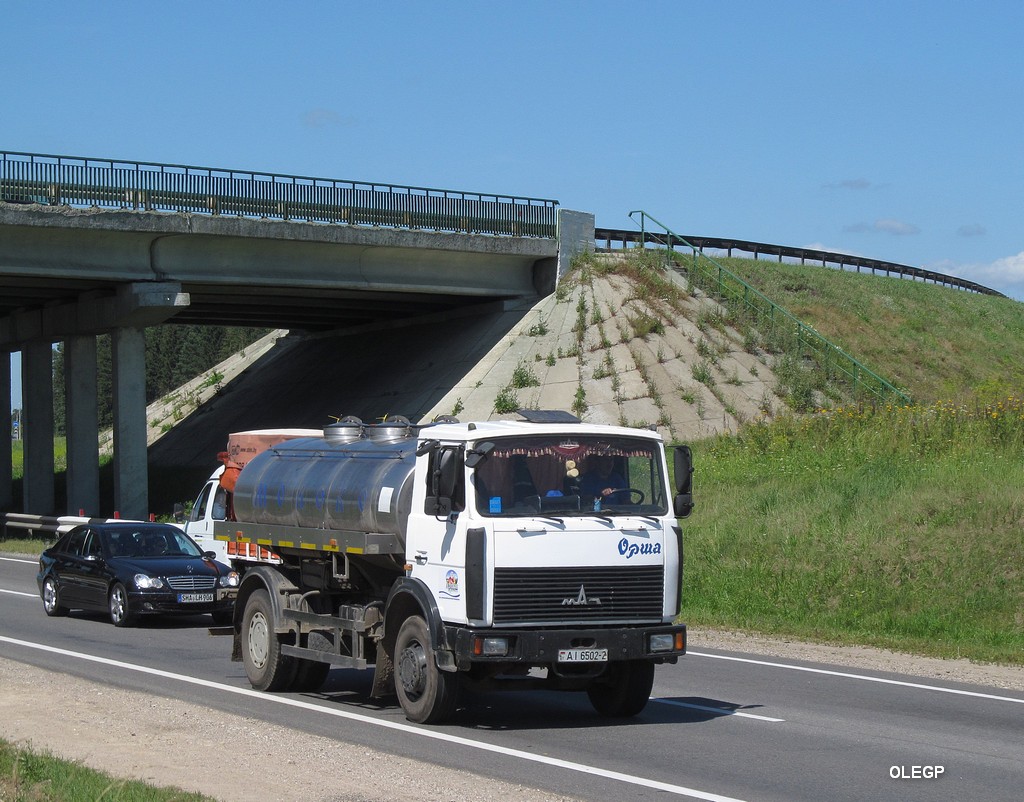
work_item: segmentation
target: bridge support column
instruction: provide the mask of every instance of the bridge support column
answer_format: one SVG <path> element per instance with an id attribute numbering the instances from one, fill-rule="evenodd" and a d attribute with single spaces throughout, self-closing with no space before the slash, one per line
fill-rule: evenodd
<path id="1" fill-rule="evenodd" d="M 0 444 L 0 510 L 10 510 L 13 499 L 12 441 L 11 436 L 11 429 L 12 421 L 11 414 L 12 392 L 11 369 L 11 353 L 5 351 L 0 354 L 0 402 L 4 405 L 0 411 L 0 427 L 5 433 Z"/>
<path id="2" fill-rule="evenodd" d="M 97 354 L 96 337 L 89 335 L 76 335 L 65 338 L 65 395 L 67 450 L 67 514 L 77 516 L 82 509 L 87 516 L 98 516 L 100 512 L 99 486 L 98 411 L 97 380 Z"/>
<path id="3" fill-rule="evenodd" d="M 23 510 L 28 513 L 48 515 L 55 513 L 54 443 L 54 424 L 52 370 L 52 346 L 48 340 L 33 340 L 24 344 L 22 350 L 22 378 L 23 398 L 22 433 L 24 445 L 23 496 Z"/>
<path id="4" fill-rule="evenodd" d="M 142 328 L 124 327 L 114 330 L 111 336 L 114 422 L 114 507 L 123 517 L 141 519 L 148 517 L 148 490 L 147 435 L 145 386 L 145 342 Z"/>

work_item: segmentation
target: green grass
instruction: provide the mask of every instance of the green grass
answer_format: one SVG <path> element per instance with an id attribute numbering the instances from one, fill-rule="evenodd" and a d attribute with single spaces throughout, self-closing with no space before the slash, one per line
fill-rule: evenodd
<path id="1" fill-rule="evenodd" d="M 969 402 L 977 396 L 989 402 L 1021 392 L 1024 387 L 1024 304 L 1009 299 L 983 295 L 899 278 L 818 267 L 723 257 L 715 260 L 738 275 L 761 292 L 896 386 L 906 389 L 917 404 L 938 401 Z"/>
<path id="2" fill-rule="evenodd" d="M 209 797 L 168 787 L 155 787 L 139 781 L 116 779 L 107 774 L 90 769 L 79 763 L 59 759 L 48 753 L 23 748 L 0 738 L 0 800 L 15 802 L 122 802 L 209 802 Z"/>
<path id="3" fill-rule="evenodd" d="M 682 615 L 691 626 L 729 627 L 820 641 L 865 644 L 945 657 L 1024 664 L 1024 498 L 1024 400 L 1010 399 L 990 406 L 939 404 L 929 406 L 844 409 L 747 425 L 738 436 L 721 437 L 694 444 L 696 511 L 685 523 L 687 558 Z"/>

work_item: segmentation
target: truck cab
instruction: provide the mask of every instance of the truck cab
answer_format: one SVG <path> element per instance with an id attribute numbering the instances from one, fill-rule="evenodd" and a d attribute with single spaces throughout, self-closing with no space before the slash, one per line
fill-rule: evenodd
<path id="1" fill-rule="evenodd" d="M 194 503 L 185 525 L 185 532 L 196 541 L 204 551 L 212 551 L 217 555 L 215 559 L 229 563 L 225 542 L 214 538 L 214 522 L 225 521 L 228 515 L 229 495 L 226 489 L 219 483 L 224 470 L 224 465 L 214 471 L 201 490 Z"/>

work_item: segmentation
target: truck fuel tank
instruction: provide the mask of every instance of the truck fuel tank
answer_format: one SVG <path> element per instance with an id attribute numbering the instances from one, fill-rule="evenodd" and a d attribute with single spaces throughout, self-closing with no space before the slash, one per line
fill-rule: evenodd
<path id="1" fill-rule="evenodd" d="M 354 437 L 351 424 L 336 432 L 326 429 L 325 436 L 293 439 L 263 451 L 246 464 L 238 477 L 234 493 L 234 513 L 237 521 L 274 525 L 393 534 L 404 544 L 407 519 L 410 511 L 417 441 L 412 428 L 382 424 L 363 427 L 359 437 Z"/>

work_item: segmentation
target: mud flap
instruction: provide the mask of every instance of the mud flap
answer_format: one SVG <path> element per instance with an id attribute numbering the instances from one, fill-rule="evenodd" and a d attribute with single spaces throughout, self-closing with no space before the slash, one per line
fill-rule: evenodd
<path id="1" fill-rule="evenodd" d="M 395 695 L 394 680 L 394 665 L 391 655 L 383 648 L 378 648 L 376 657 L 371 697 L 376 698 L 391 696 Z"/>

